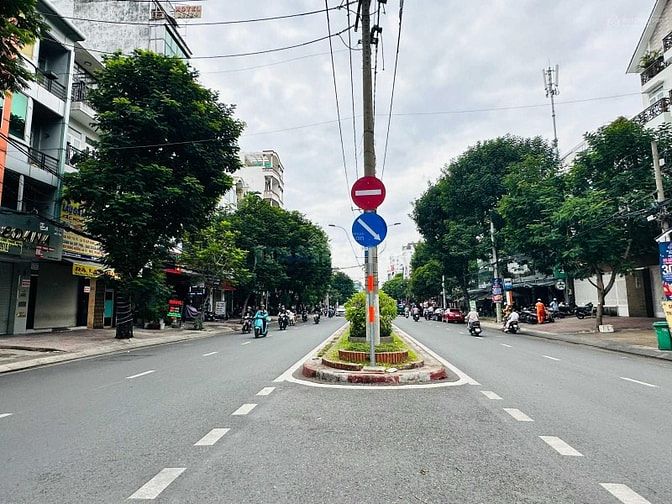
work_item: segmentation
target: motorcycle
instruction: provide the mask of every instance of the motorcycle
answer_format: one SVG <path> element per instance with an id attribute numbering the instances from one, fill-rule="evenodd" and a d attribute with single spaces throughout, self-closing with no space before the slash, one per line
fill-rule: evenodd
<path id="1" fill-rule="evenodd" d="M 578 319 L 583 319 L 586 317 L 591 317 L 596 314 L 596 310 L 591 301 L 585 305 L 580 307 L 578 305 L 575 309 L 575 314 Z"/>
<path id="2" fill-rule="evenodd" d="M 289 326 L 293 326 L 295 325 L 296 317 L 294 313 L 290 311 L 287 311 Z"/>
<path id="3" fill-rule="evenodd" d="M 254 337 L 257 338 L 262 337 L 266 337 L 268 333 L 268 323 L 270 318 L 269 316 L 263 317 L 256 317 L 255 315 L 254 322 Z"/>
<path id="4" fill-rule="evenodd" d="M 536 311 L 528 308 L 521 310 L 519 314 L 519 318 L 520 322 L 533 324 L 537 324 L 537 318 Z"/>
<path id="5" fill-rule="evenodd" d="M 319 324 L 320 320 L 320 316 L 319 312 L 317 313 L 315 313 L 313 317 L 314 324 Z"/>
<path id="6" fill-rule="evenodd" d="M 506 333 L 515 334 L 519 332 L 520 330 L 519 325 L 517 321 L 514 321 L 509 324 L 508 329 L 505 324 L 503 331 Z"/>
<path id="7" fill-rule="evenodd" d="M 308 318 L 307 312 L 305 311 L 303 311 L 302 314 L 302 322 L 307 322 Z"/>
<path id="8" fill-rule="evenodd" d="M 278 318 L 278 322 L 280 330 L 285 330 L 289 324 L 289 318 L 287 314 L 285 313 L 281 313 Z"/>
<path id="9" fill-rule="evenodd" d="M 475 336 L 480 336 L 482 329 L 479 321 L 473 321 L 469 326 L 469 331 L 470 335 Z"/>
<path id="10" fill-rule="evenodd" d="M 242 325 L 242 332 L 243 334 L 250 333 L 252 329 L 252 317 L 248 315 L 243 318 Z"/>
<path id="11" fill-rule="evenodd" d="M 420 317 L 419 313 L 414 313 L 413 316 L 413 320 L 416 322 L 418 322 L 420 318 Z"/>

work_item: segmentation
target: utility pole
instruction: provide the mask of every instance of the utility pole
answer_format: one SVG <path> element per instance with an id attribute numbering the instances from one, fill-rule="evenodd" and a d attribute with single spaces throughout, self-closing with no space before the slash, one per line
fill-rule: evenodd
<path id="1" fill-rule="evenodd" d="M 364 175 L 375 177 L 375 167 L 376 163 L 374 141 L 374 127 L 372 78 L 371 71 L 371 31 L 370 14 L 371 0 L 361 0 L 360 4 L 362 36 L 363 106 L 363 139 L 364 161 Z M 372 294 L 368 296 L 367 309 L 367 317 L 371 312 L 373 307 L 374 323 L 366 325 L 367 331 L 366 337 L 370 344 L 370 365 L 375 366 L 375 345 L 380 343 L 380 327 L 378 289 L 378 252 L 377 247 L 369 247 L 369 252 L 366 256 L 366 274 L 373 278 L 373 285 Z"/>
<path id="2" fill-rule="evenodd" d="M 547 98 L 550 97 L 551 103 L 553 125 L 554 137 L 553 145 L 555 149 L 557 158 L 559 159 L 559 154 L 555 105 L 555 96 L 559 95 L 558 79 L 559 73 L 559 67 L 557 64 L 554 69 L 550 66 L 542 71 L 544 80 L 544 84 Z"/>
<path id="3" fill-rule="evenodd" d="M 445 275 L 442 275 L 442 294 L 443 302 L 442 306 L 444 310 L 446 307 L 446 300 L 445 281 Z"/>
<path id="4" fill-rule="evenodd" d="M 490 235 L 492 247 L 493 274 L 495 279 L 499 278 L 499 274 L 498 259 L 497 250 L 495 240 L 495 228 L 493 220 L 491 218 L 490 223 Z M 502 323 L 502 303 L 500 302 L 495 303 L 496 309 L 496 319 L 498 323 Z"/>
<path id="5" fill-rule="evenodd" d="M 656 140 L 651 140 L 651 146 L 653 159 L 653 163 L 656 187 L 656 200 L 660 205 L 665 199 L 662 175 L 659 152 Z M 665 209 L 659 208 L 658 210 L 661 223 L 661 228 L 663 232 L 667 231 L 670 228 Z"/>

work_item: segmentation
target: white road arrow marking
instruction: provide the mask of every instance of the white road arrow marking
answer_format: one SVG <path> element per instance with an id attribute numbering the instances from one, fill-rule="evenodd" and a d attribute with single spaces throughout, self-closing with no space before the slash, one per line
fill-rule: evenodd
<path id="1" fill-rule="evenodd" d="M 370 189 L 368 190 L 356 190 L 355 192 L 355 196 L 374 196 L 383 194 L 381 189 Z"/>
<path id="2" fill-rule="evenodd" d="M 378 241 L 382 241 L 380 235 L 373 230 L 368 224 L 360 218 L 358 218 L 357 221 L 365 230 L 369 232 L 374 239 Z"/>

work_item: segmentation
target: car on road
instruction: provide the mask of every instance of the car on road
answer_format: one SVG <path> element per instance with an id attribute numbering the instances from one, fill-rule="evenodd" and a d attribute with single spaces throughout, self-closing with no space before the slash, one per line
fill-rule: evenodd
<path id="1" fill-rule="evenodd" d="M 345 308 L 342 304 L 341 306 L 338 306 L 335 311 L 335 316 L 344 316 L 345 314 Z"/>
<path id="2" fill-rule="evenodd" d="M 433 313 L 431 319 L 435 321 L 442 321 L 443 311 L 443 309 L 439 308 L 435 308 Z"/>
<path id="3" fill-rule="evenodd" d="M 459 308 L 447 308 L 443 313 L 443 321 L 446 322 L 460 323 L 464 323 L 465 319 L 465 315 L 464 315 Z"/>

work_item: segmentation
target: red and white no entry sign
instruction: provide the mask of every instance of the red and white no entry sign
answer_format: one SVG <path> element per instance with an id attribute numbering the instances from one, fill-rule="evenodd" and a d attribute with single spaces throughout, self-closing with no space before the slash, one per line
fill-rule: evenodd
<path id="1" fill-rule="evenodd" d="M 382 181 L 375 177 L 371 176 L 366 176 L 357 180 L 352 186 L 351 195 L 353 201 L 361 210 L 375 210 L 384 201 L 386 194 L 385 186 Z"/>

